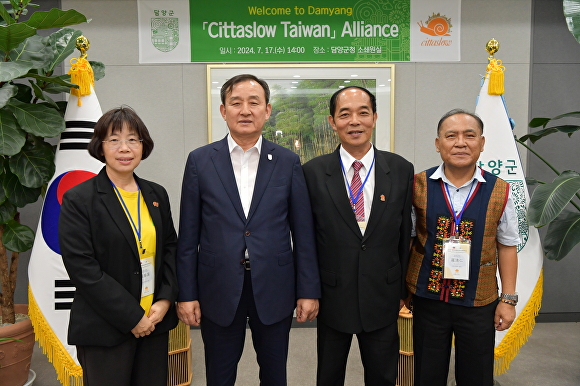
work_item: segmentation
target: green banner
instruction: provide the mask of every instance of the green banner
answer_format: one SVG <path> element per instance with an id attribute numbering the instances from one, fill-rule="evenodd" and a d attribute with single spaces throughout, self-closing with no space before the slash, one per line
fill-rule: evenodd
<path id="1" fill-rule="evenodd" d="M 261 2 L 201 1 L 190 0 L 191 62 L 255 62 L 394 61 L 410 61 L 410 0 L 377 1 L 373 0 L 321 0 L 265 1 Z"/>

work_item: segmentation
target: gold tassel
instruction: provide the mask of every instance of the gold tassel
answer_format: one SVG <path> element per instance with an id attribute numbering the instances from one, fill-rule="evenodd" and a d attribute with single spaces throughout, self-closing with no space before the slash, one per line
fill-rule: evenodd
<path id="1" fill-rule="evenodd" d="M 53 364 L 59 381 L 65 386 L 83 386 L 82 370 L 81 366 L 76 363 L 52 329 L 43 316 L 37 303 L 36 302 L 30 286 L 28 287 L 29 314 L 35 333 L 35 338 L 38 342 L 43 352 L 47 357 L 49 362 Z"/>
<path id="2" fill-rule="evenodd" d="M 516 356 L 521 348 L 527 341 L 536 323 L 535 319 L 539 312 L 541 304 L 543 289 L 543 270 L 542 270 L 535 287 L 527 303 L 500 343 L 495 349 L 495 358 L 494 375 L 501 375 L 507 371 L 511 362 Z"/>
<path id="3" fill-rule="evenodd" d="M 91 94 L 91 86 L 94 86 L 94 75 L 93 70 L 85 55 L 82 55 L 78 58 L 73 58 L 70 60 L 71 68 L 68 73 L 71 77 L 71 82 L 78 85 L 80 88 L 71 88 L 71 94 L 78 97 L 78 106 L 82 106 L 81 97 Z"/>
<path id="4" fill-rule="evenodd" d="M 502 66 L 502 61 L 491 57 L 489 59 L 489 63 L 487 67 L 487 73 L 489 74 L 488 95 L 500 95 L 504 94 L 504 74 L 505 68 L 506 67 Z"/>

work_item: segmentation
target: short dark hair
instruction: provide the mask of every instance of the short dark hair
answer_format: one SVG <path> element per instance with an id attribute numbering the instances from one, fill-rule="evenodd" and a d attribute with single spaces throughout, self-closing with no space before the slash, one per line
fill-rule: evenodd
<path id="1" fill-rule="evenodd" d="M 437 136 L 439 136 L 441 126 L 446 119 L 454 115 L 461 114 L 467 115 L 475 119 L 477 122 L 481 130 L 481 134 L 483 134 L 483 130 L 484 126 L 483 122 L 480 117 L 476 114 L 470 112 L 463 109 L 456 108 L 449 111 L 442 116 L 438 123 L 437 130 Z"/>
<path id="2" fill-rule="evenodd" d="M 246 81 L 254 81 L 261 85 L 264 91 L 266 103 L 267 104 L 269 103 L 270 95 L 270 90 L 268 85 L 266 81 L 255 76 L 251 74 L 241 74 L 233 77 L 227 80 L 222 86 L 220 92 L 221 104 L 225 105 L 226 98 L 227 94 L 231 92 L 234 86 L 239 83 Z"/>
<path id="3" fill-rule="evenodd" d="M 348 89 L 352 88 L 356 88 L 361 90 L 365 92 L 369 97 L 371 101 L 371 107 L 374 114 L 376 111 L 376 97 L 367 89 L 363 87 L 357 86 L 349 86 L 347 87 L 341 88 L 334 93 L 331 97 L 329 105 L 330 115 L 333 116 L 336 110 L 337 100 L 340 93 Z"/>
<path id="4" fill-rule="evenodd" d="M 137 114 L 131 107 L 124 105 L 112 109 L 103 114 L 94 127 L 94 132 L 88 147 L 89 154 L 101 162 L 105 162 L 105 158 L 102 150 L 103 142 L 107 136 L 110 128 L 112 133 L 121 132 L 125 124 L 129 129 L 134 130 L 142 141 L 143 148 L 142 153 L 142 160 L 146 159 L 151 153 L 154 147 L 154 143 L 149 134 L 147 127 Z"/>

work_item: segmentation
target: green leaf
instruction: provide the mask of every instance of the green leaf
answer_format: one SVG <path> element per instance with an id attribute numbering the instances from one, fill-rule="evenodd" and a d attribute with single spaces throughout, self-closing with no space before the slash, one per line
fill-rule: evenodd
<path id="1" fill-rule="evenodd" d="M 544 241 L 544 250 L 546 253 L 546 257 L 551 260 L 560 260 L 568 254 L 580 241 L 580 213 L 571 211 L 564 211 L 549 225 Z"/>
<path id="2" fill-rule="evenodd" d="M 541 138 L 553 133 L 560 132 L 566 133 L 569 137 L 576 131 L 580 130 L 580 126 L 574 125 L 560 125 L 562 126 L 557 126 L 544 129 L 522 136 L 519 140 L 523 142 L 530 139 L 533 144 Z"/>
<path id="3" fill-rule="evenodd" d="M 25 40 L 30 37 L 36 35 L 36 29 L 24 23 L 17 23 L 0 27 L 0 51 L 8 52 L 19 45 Z"/>
<path id="4" fill-rule="evenodd" d="M 18 207 L 22 208 L 28 204 L 36 202 L 41 192 L 41 188 L 28 188 L 22 185 L 19 180 L 17 176 L 9 171 L 7 171 L 2 183 L 7 199 Z"/>
<path id="5" fill-rule="evenodd" d="M 12 84 L 6 83 L 0 89 L 0 109 L 5 106 L 9 99 L 16 95 L 18 91 L 18 88 Z"/>
<path id="6" fill-rule="evenodd" d="M 53 60 L 54 54 L 48 43 L 44 42 L 42 36 L 36 35 L 27 39 L 14 49 L 10 51 L 9 56 L 12 62 L 19 62 L 30 63 L 33 69 L 42 69 L 47 67 L 51 62 Z"/>
<path id="7" fill-rule="evenodd" d="M 64 61 L 67 57 L 73 53 L 76 47 L 76 40 L 82 33 L 82 31 L 69 28 L 64 28 L 44 38 L 44 41 L 50 46 L 53 51 L 53 59 L 47 70 L 52 72 L 56 65 L 57 65 Z"/>
<path id="8" fill-rule="evenodd" d="M 580 118 L 580 111 L 574 111 L 576 112 L 572 112 L 561 114 L 551 119 L 554 120 L 570 117 L 576 118 Z"/>
<path id="9" fill-rule="evenodd" d="M 66 110 L 66 109 L 68 105 L 68 101 L 57 101 L 56 104 L 58 106 L 58 110 L 61 115 L 62 116 L 64 117 Z"/>
<path id="10" fill-rule="evenodd" d="M 28 73 L 27 76 L 47 83 L 52 83 L 57 84 L 66 88 L 65 92 L 69 92 L 71 88 L 78 88 L 78 85 L 70 82 L 70 75 L 50 76 L 45 76 L 32 73 Z"/>
<path id="11" fill-rule="evenodd" d="M 23 186 L 30 188 L 40 188 L 51 179 L 55 172 L 54 153 L 52 147 L 49 143 L 39 140 L 36 144 L 26 143 L 21 152 L 10 158 L 9 164 L 11 172 L 15 174 Z"/>
<path id="12" fill-rule="evenodd" d="M 47 95 L 45 95 L 42 89 L 36 83 L 31 80 L 29 80 L 30 83 L 33 91 L 36 98 L 46 101 L 48 104 L 57 109 L 58 109 L 58 107 L 52 98 L 51 98 Z"/>
<path id="13" fill-rule="evenodd" d="M 550 121 L 565 118 L 580 118 L 580 111 L 575 111 L 573 112 L 565 113 L 552 118 L 534 118 L 530 121 L 528 126 L 532 128 L 543 126 L 544 128 Z"/>
<path id="14" fill-rule="evenodd" d="M 71 87 L 64 86 L 57 84 L 51 83 L 49 84 L 43 88 L 44 93 L 54 94 L 69 93 Z M 77 86 L 78 88 L 78 85 L 74 85 L 72 86 Z"/>
<path id="15" fill-rule="evenodd" d="M 27 132 L 42 137 L 57 137 L 65 128 L 65 123 L 64 119 L 57 110 L 46 105 L 42 104 L 33 104 L 23 103 L 14 99 L 7 105 L 14 114 L 21 128 Z"/>
<path id="16" fill-rule="evenodd" d="M 580 41 L 580 0 L 567 0 L 563 2 L 563 9 L 566 20 L 567 25 L 569 30 L 579 43 Z"/>
<path id="17" fill-rule="evenodd" d="M 85 22 L 89 22 L 84 15 L 75 10 L 71 9 L 65 11 L 55 8 L 54 8 L 49 11 L 38 11 L 34 12 L 28 21 L 21 23 L 39 29 L 60 28 Z"/>
<path id="18" fill-rule="evenodd" d="M 31 62 L 0 62 L 0 82 L 8 82 L 14 79 L 22 76 L 27 74 L 32 67 L 33 67 Z"/>
<path id="19" fill-rule="evenodd" d="M 574 171 L 568 170 L 562 173 L 551 183 L 544 184 L 537 187 L 533 193 L 528 210 L 528 218 L 529 224 L 537 227 L 541 227 L 547 224 L 556 218 L 580 189 L 580 174 Z"/>
<path id="20" fill-rule="evenodd" d="M 530 128 L 534 128 L 542 126 L 546 127 L 544 126 L 552 119 L 550 118 L 533 118 L 529 123 L 528 125 Z"/>
<path id="21" fill-rule="evenodd" d="M 6 223 L 2 241 L 8 250 L 16 252 L 24 252 L 32 248 L 35 236 L 34 231 L 26 225 L 21 224 L 14 220 L 11 220 Z"/>
<path id="22" fill-rule="evenodd" d="M 0 8 L 0 17 L 9 25 L 16 23 L 16 22 L 8 12 L 3 4 L 2 5 Z"/>
<path id="23" fill-rule="evenodd" d="M 536 185 L 540 183 L 538 180 L 533 177 L 525 177 L 526 185 L 531 186 Z"/>
<path id="24" fill-rule="evenodd" d="M 26 133 L 21 129 L 12 113 L 6 109 L 0 109 L 0 155 L 8 156 L 12 156 L 20 152 L 26 140 Z"/>
<path id="25" fill-rule="evenodd" d="M 30 87 L 24 84 L 18 83 L 15 84 L 16 88 L 17 86 L 18 91 L 14 99 L 18 100 L 25 103 L 29 103 L 32 99 L 32 91 Z"/>
<path id="26" fill-rule="evenodd" d="M 6 202 L 7 198 L 7 197 L 4 190 L 2 186 L 0 186 L 0 205 L 4 204 Z M 0 183 L 5 177 L 4 173 L 3 172 L 1 175 L 0 173 Z M 0 222 L 0 224 L 4 223 L 5 221 L 4 222 Z M 0 215 L 1 217 L 1 213 Z"/>
<path id="27" fill-rule="evenodd" d="M 11 203 L 7 201 L 3 202 L 0 206 L 0 224 L 4 224 L 10 220 L 13 219 L 16 214 L 17 210 L 16 206 L 15 206 Z M 0 191 L 3 191 L 2 187 L 0 187 Z M 2 195 L 4 196 L 4 200 L 5 200 L 5 196 L 3 192 Z"/>
<path id="28" fill-rule="evenodd" d="M 94 76 L 95 81 L 97 81 L 105 77 L 105 66 L 102 62 L 94 61 L 89 61 L 90 64 L 93 70 Z"/>

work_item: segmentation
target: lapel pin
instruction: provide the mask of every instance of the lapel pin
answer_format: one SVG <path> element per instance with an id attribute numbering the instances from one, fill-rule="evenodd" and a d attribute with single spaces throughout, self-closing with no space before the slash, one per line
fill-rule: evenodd
<path id="1" fill-rule="evenodd" d="M 385 195 L 383 194 L 380 195 L 380 200 L 384 202 L 385 200 Z"/>
<path id="2" fill-rule="evenodd" d="M 267 156 L 269 161 L 270 160 L 271 161 L 272 160 L 272 156 L 273 155 L 269 154 Z"/>
<path id="3" fill-rule="evenodd" d="M 158 202 L 155 202 L 154 200 L 153 205 L 153 206 L 158 207 L 159 206 Z"/>

